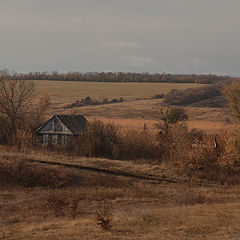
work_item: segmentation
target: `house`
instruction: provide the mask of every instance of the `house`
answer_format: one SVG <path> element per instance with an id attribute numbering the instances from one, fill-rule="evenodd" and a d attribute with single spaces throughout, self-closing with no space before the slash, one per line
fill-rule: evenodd
<path id="1" fill-rule="evenodd" d="M 80 134 L 81 133 L 87 132 L 87 124 L 88 122 L 84 116 L 80 115 L 54 115 L 54 116 L 42 125 L 36 132 L 37 136 L 39 136 L 40 141 L 44 144 L 65 144 L 67 143 L 67 139 Z"/>

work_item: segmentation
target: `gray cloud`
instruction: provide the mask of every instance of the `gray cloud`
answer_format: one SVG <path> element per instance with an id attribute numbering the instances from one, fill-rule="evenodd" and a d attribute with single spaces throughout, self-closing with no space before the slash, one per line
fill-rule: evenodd
<path id="1" fill-rule="evenodd" d="M 130 55 L 126 56 L 123 56 L 119 59 L 119 63 L 120 62 L 124 64 L 128 65 L 132 67 L 139 68 L 145 67 L 149 65 L 153 65 L 154 64 L 152 60 L 149 58 L 145 57 L 141 57 Z"/>
<path id="2" fill-rule="evenodd" d="M 0 43 L 0 66 L 8 68 L 12 70 L 37 71 L 61 69 L 65 71 L 71 70 L 88 71 L 123 71 L 158 72 L 165 71 L 177 73 L 224 73 L 234 75 L 239 75 L 240 49 L 239 15 L 240 1 L 236 0 L 140 0 L 124 0 L 120 1 L 104 0 L 9 0 L 0 2 L 0 30 L 1 34 Z"/>
<path id="3" fill-rule="evenodd" d="M 103 41 L 102 40 L 101 44 L 105 49 L 116 50 L 116 51 L 126 49 L 136 49 L 138 50 L 144 48 L 141 45 L 135 42 L 130 42 L 121 40 L 113 41 L 105 41 L 107 40 Z"/>

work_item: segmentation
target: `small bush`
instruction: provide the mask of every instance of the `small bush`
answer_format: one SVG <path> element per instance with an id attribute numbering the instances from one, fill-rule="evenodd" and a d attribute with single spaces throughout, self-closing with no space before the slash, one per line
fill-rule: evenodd
<path id="1" fill-rule="evenodd" d="M 157 94 L 152 97 L 155 99 L 160 99 L 165 97 L 165 94 Z"/>
<path id="2" fill-rule="evenodd" d="M 92 105 L 100 105 L 114 103 L 122 102 L 125 100 L 121 97 L 118 99 L 114 98 L 111 100 L 106 99 L 108 98 L 103 98 L 101 101 L 92 99 L 89 95 L 88 97 L 84 98 L 81 100 L 78 99 L 73 103 L 67 105 L 63 108 L 69 109 L 68 108 L 80 107 Z"/>
<path id="3" fill-rule="evenodd" d="M 191 138 L 192 138 L 192 141 L 194 142 L 198 141 L 196 142 L 202 142 L 204 137 L 205 135 L 206 137 L 206 132 L 203 130 L 194 128 L 192 129 L 191 129 L 189 133 Z"/>
<path id="4" fill-rule="evenodd" d="M 112 229 L 113 213 L 113 206 L 112 202 L 108 201 L 104 200 L 106 201 L 99 202 L 97 206 L 96 213 L 96 221 L 97 225 L 98 225 L 105 231 L 109 231 Z"/>
<path id="5" fill-rule="evenodd" d="M 75 219 L 78 213 L 79 204 L 81 200 L 81 198 L 80 194 L 76 192 L 71 192 L 73 193 L 68 194 L 67 201 L 67 205 L 68 211 L 70 215 L 73 219 Z"/>
<path id="6" fill-rule="evenodd" d="M 169 124 L 173 124 L 177 123 L 181 121 L 185 121 L 188 120 L 188 116 L 186 114 L 184 109 L 179 107 L 172 107 L 174 108 L 167 109 L 167 110 L 164 115 L 163 118 L 164 118 L 163 120 L 168 122 Z"/>

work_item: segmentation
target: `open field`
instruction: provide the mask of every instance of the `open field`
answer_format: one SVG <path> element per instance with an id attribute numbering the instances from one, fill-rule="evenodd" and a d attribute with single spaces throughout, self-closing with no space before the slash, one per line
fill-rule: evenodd
<path id="1" fill-rule="evenodd" d="M 152 99 L 150 100 L 143 100 L 131 101 L 119 103 L 108 104 L 93 106 L 75 107 L 77 108 L 64 109 L 63 106 L 58 106 L 58 107 L 54 104 L 51 105 L 50 110 L 50 114 L 56 113 L 63 114 L 68 114 L 75 110 L 77 114 L 82 114 L 88 117 L 102 118 L 101 117 L 112 119 L 119 119 L 117 118 L 128 119 L 157 120 L 161 117 L 162 99 Z M 189 120 L 196 120 L 221 121 L 225 121 L 226 117 L 229 115 L 225 108 L 211 108 L 189 107 L 185 107 L 186 112 L 189 116 Z"/>
<path id="2" fill-rule="evenodd" d="M 79 99 L 89 96 L 93 99 L 100 100 L 104 98 L 112 99 L 122 97 L 127 100 L 150 98 L 157 94 L 167 93 L 172 89 L 183 89 L 195 87 L 201 87 L 206 85 L 202 84 L 188 84 L 182 83 L 178 84 L 174 83 L 121 83 L 97 82 L 82 82 L 50 81 L 33 81 L 36 85 L 37 91 L 40 93 L 48 93 L 54 103 L 64 104 L 71 103 Z"/>
<path id="3" fill-rule="evenodd" d="M 156 94 L 165 93 L 174 88 L 179 89 L 183 89 L 191 87 L 205 86 L 201 84 L 187 84 L 157 83 L 118 83 L 80 82 L 47 81 L 35 81 L 38 93 L 48 93 L 51 98 L 52 103 L 48 115 L 57 114 L 72 114 L 70 113 L 82 114 L 89 119 L 97 118 L 109 122 L 113 122 L 125 128 L 141 129 L 145 123 L 148 128 L 154 129 L 153 125 L 160 119 L 161 115 L 160 110 L 162 106 L 162 99 L 149 99 Z M 212 130 L 230 127 L 237 122 L 231 119 L 231 124 L 226 124 L 226 120 L 229 116 L 229 113 L 223 108 L 210 107 L 213 101 L 211 100 L 205 102 L 206 107 L 201 107 L 195 104 L 185 107 L 185 111 L 189 117 L 188 125 L 192 128 L 199 128 L 208 130 Z M 120 103 L 109 104 L 93 106 L 89 106 L 66 109 L 64 109 L 65 104 L 70 104 L 77 100 L 90 95 L 94 99 L 102 99 L 106 97 L 109 99 L 122 97 L 127 101 Z"/>
<path id="4" fill-rule="evenodd" d="M 161 117 L 162 99 L 152 99 L 150 100 L 145 100 L 131 101 L 120 103 L 109 104 L 105 105 L 92 106 L 78 107 L 80 108 L 65 109 L 60 106 L 56 108 L 55 105 L 51 105 L 50 114 L 68 114 L 74 111 L 78 114 L 82 114 L 88 118 L 89 120 L 97 118 L 108 122 L 112 122 L 121 126 L 124 128 L 142 129 L 145 123 L 148 128 L 154 129 L 153 125 L 158 122 Z M 196 107 L 184 107 L 186 112 L 189 117 L 189 121 L 186 123 L 192 128 L 197 128 L 209 130 L 221 129 L 222 128 L 231 127 L 237 123 L 232 118 L 230 124 L 226 124 L 226 119 L 229 118 L 229 114 L 225 108 L 212 108 L 208 107 L 204 108 Z"/>
<path id="5" fill-rule="evenodd" d="M 29 164 L 30 169 L 36 169 L 36 174 L 40 171 L 55 173 L 47 176 L 59 181 L 58 176 L 65 184 L 64 188 L 36 186 L 29 187 L 10 185 L 0 183 L 0 239 L 29 239 L 33 240 L 52 239 L 65 239 L 69 240 L 78 239 L 113 239 L 146 240 L 167 239 L 171 240 L 202 239 L 218 240 L 239 239 L 240 235 L 239 218 L 240 210 L 240 191 L 238 186 L 219 185 L 208 182 L 195 182 L 185 183 L 184 179 L 175 176 L 167 165 L 157 164 L 144 164 L 122 161 L 112 161 L 105 159 L 83 158 L 71 158 L 61 155 L 38 152 L 29 155 L 30 159 L 43 160 L 51 162 L 56 161 L 95 167 L 101 169 L 111 169 L 117 171 L 130 172 L 134 174 L 160 176 L 164 174 L 166 179 L 176 179 L 177 183 L 160 182 L 152 180 L 137 179 L 131 177 L 117 176 L 84 170 L 70 169 L 58 166 L 53 166 L 35 163 Z M 58 200 L 73 200 L 78 196 L 78 206 L 74 220 L 71 210 L 71 205 L 64 206 L 57 216 L 53 207 L 48 204 L 49 199 L 55 199 L 56 195 Z M 112 214 L 110 231 L 105 231 L 97 224 L 96 212 L 105 207 Z M 1 154 L 7 154 L 5 150 L 1 148 Z M 75 181 L 67 181 L 74 177 Z"/>

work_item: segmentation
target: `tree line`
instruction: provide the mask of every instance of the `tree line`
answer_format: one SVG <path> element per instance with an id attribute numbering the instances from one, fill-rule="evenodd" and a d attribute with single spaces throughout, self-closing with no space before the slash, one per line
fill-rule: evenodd
<path id="1" fill-rule="evenodd" d="M 181 74 L 159 73 L 155 73 L 153 74 L 145 72 L 144 73 L 126 72 L 88 72 L 84 73 L 80 72 L 75 72 L 61 73 L 56 71 L 50 72 L 45 71 L 43 72 L 15 73 L 10 74 L 11 78 L 15 80 L 44 80 L 67 81 L 71 81 L 94 82 L 151 82 L 174 83 L 191 83 L 210 84 L 214 84 L 220 81 L 228 80 L 233 79 L 229 76 L 222 76 L 211 74 Z"/>

